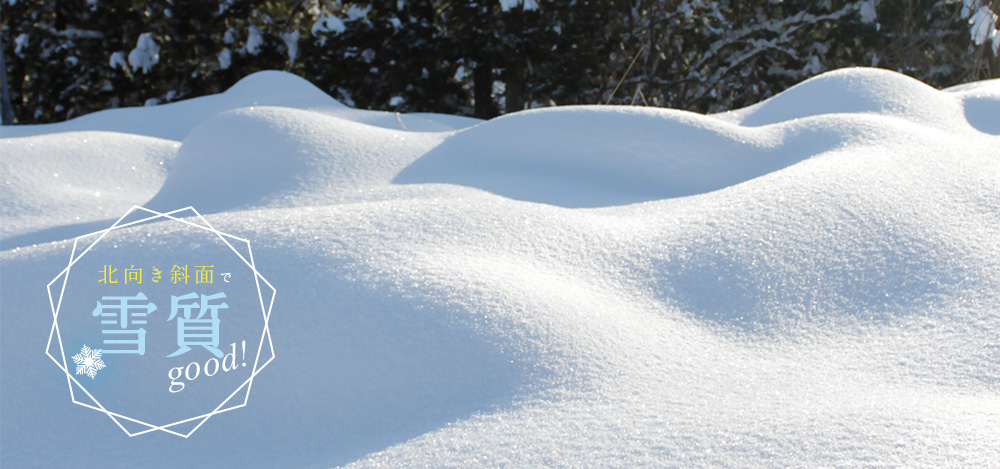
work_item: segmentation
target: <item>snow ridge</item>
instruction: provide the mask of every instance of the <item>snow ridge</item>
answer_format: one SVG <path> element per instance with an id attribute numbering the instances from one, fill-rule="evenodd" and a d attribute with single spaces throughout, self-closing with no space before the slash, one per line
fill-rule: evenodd
<path id="1" fill-rule="evenodd" d="M 1000 131 L 1000 81 L 981 82 L 939 91 L 894 72 L 851 68 L 823 74 L 752 107 L 709 116 L 674 110 L 594 106 L 540 109 L 482 122 L 445 116 L 378 113 L 348 109 L 298 78 L 278 72 L 257 73 L 219 95 L 148 108 L 107 111 L 48 126 L 3 127 L 1 351 L 2 466 L 118 465 L 309 466 L 845 466 L 988 466 L 1000 459 L 1000 346 Z M 118 428 L 67 400 L 65 382 L 40 350 L 52 320 L 43 286 L 65 266 L 72 236 L 103 228 L 134 204 L 164 209 L 194 204 L 217 229 L 254 241 L 254 260 L 278 290 L 270 325 L 277 358 L 257 380 L 246 408 L 216 416 L 189 440 L 153 434 L 123 442 Z M 185 232 L 166 223 L 146 225 L 157 242 L 185 244 Z M 114 240 L 118 253 L 139 253 L 149 241 L 122 230 Z"/>

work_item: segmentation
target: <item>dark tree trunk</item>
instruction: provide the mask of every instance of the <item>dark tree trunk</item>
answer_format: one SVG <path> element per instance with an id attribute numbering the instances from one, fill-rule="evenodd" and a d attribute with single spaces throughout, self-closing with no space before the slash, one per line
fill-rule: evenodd
<path id="1" fill-rule="evenodd" d="M 515 7 L 506 14 L 508 43 L 506 48 L 505 95 L 505 113 L 515 112 L 524 109 L 524 65 L 525 57 L 524 46 L 522 42 L 523 30 L 523 10 L 519 7 Z"/>
<path id="2" fill-rule="evenodd" d="M 2 105 L 2 125 L 13 125 L 13 111 L 11 105 L 10 94 L 7 77 L 6 68 L 5 55 L 3 52 L 2 44 L 0 44 L 0 95 L 2 95 L 0 105 Z"/>
<path id="3" fill-rule="evenodd" d="M 481 61 L 475 66 L 473 73 L 474 85 L 475 116 L 479 118 L 488 119 L 497 116 L 497 109 L 492 97 L 493 77 L 492 66 L 488 63 Z"/>
<path id="4" fill-rule="evenodd" d="M 505 113 L 515 112 L 524 109 L 524 59 L 522 54 L 515 52 L 513 56 L 509 61 L 506 75 L 505 94 Z"/>

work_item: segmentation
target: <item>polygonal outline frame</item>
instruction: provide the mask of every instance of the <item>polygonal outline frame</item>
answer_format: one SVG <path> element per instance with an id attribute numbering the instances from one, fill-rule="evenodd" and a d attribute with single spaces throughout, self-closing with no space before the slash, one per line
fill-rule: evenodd
<path id="1" fill-rule="evenodd" d="M 185 438 L 189 437 L 211 417 L 218 414 L 246 406 L 253 380 L 275 357 L 274 349 L 269 330 L 269 318 L 277 290 L 257 271 L 254 263 L 250 244 L 248 240 L 218 231 L 198 212 L 191 206 L 164 213 L 138 206 L 134 206 L 107 229 L 75 237 L 69 264 L 47 286 L 53 317 L 53 323 L 46 349 L 46 355 L 65 373 L 72 401 L 76 404 L 104 413 L 130 437 L 144 434 L 157 430 Z M 58 325 L 58 315 L 71 267 L 102 239 L 112 231 L 164 217 L 215 233 L 254 273 L 264 320 L 264 325 L 251 376 L 245 381 L 211 412 L 164 425 L 154 425 L 105 409 L 69 371 Z M 173 215 L 189 210 L 204 223 L 204 226 L 182 219 L 177 218 Z M 154 215 L 124 224 L 121 222 L 138 209 Z M 76 255 L 78 243 L 81 239 L 100 234 L 81 254 Z M 144 430 L 132 433 L 117 419 L 127 420 L 148 427 Z M 249 261 L 231 245 L 227 237 L 246 244 Z M 77 400 L 73 388 L 74 383 L 92 400 L 95 406 Z M 186 433 L 175 431 L 170 428 L 199 419 L 203 419 Z M 246 391 L 243 402 L 229 407 L 222 408 L 245 387 Z M 61 362 L 50 353 L 53 337 L 57 338 L 62 358 Z M 52 286 L 61 276 L 63 280 L 57 303 L 53 300 Z M 261 285 L 261 280 L 271 291 L 271 300 L 265 308 Z M 259 363 L 265 339 L 270 350 L 270 358 L 262 364 Z"/>

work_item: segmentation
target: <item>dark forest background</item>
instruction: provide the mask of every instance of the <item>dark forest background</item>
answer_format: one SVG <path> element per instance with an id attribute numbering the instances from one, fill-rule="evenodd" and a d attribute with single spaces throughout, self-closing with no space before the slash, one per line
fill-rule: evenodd
<path id="1" fill-rule="evenodd" d="M 101 109 L 168 102 L 221 92 L 246 75 L 264 69 L 285 70 L 304 77 L 339 100 L 359 108 L 404 111 L 425 111 L 488 117 L 527 108 L 554 105 L 603 103 L 662 106 L 706 113 L 753 104 L 819 72 L 847 66 L 876 66 L 898 71 L 938 87 L 1000 76 L 1000 38 L 996 31 L 1000 0 L 724 0 L 598 1 L 576 0 L 440 0 L 343 2 L 324 0 L 0 0 L 3 84 L 7 92 L 3 107 L 5 123 L 40 123 L 60 121 Z"/>

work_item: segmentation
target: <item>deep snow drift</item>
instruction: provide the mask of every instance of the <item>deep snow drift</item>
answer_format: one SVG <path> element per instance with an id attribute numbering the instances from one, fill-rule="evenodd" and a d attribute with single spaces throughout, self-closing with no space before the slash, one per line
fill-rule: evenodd
<path id="1" fill-rule="evenodd" d="M 348 109 L 292 75 L 270 72 L 253 75 L 223 94 L 162 106 L 101 112 L 60 124 L 0 129 L 3 167 L 0 320 L 1 461 L 4 466 L 137 465 L 271 466 L 632 465 L 814 466 L 819 465 L 986 466 L 1000 461 L 1000 88 L 998 80 L 939 91 L 892 71 L 851 68 L 820 75 L 750 108 L 706 116 L 674 110 L 594 106 L 541 109 L 482 122 L 435 115 L 397 115 Z M 107 227 L 134 204 L 167 211 L 193 204 L 217 229 L 250 239 L 259 268 L 278 290 L 270 324 L 277 358 L 258 378 L 246 408 L 216 416 L 188 440 L 158 433 L 130 439 L 100 414 L 70 403 L 63 375 L 44 354 L 51 319 L 45 285 L 65 266 L 73 237 Z M 181 241 L 184 233 L 165 223 L 150 227 L 163 242 Z M 137 253 L 142 243 L 123 236 L 116 249 Z"/>

